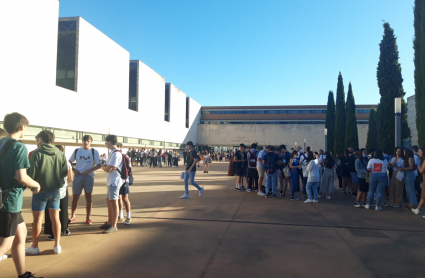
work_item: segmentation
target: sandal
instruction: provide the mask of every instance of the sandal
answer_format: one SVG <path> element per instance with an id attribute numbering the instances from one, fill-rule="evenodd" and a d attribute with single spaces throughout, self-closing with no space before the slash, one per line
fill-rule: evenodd
<path id="1" fill-rule="evenodd" d="M 74 222 L 76 219 L 76 217 L 72 218 L 71 218 L 67 221 L 70 223 Z"/>

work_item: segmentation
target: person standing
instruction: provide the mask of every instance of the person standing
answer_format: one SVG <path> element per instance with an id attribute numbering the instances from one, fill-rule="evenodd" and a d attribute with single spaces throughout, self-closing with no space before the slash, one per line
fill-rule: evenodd
<path id="1" fill-rule="evenodd" d="M 130 191 L 129 188 L 130 184 L 129 183 L 129 179 L 128 179 L 126 180 L 125 180 L 120 189 L 119 194 L 119 198 L 118 202 L 119 208 L 119 213 L 118 220 L 121 221 L 125 221 L 124 225 L 129 225 L 132 223 L 131 216 L 131 204 L 129 200 L 129 195 Z M 123 213 L 123 206 L 124 204 L 127 214 L 127 216 L 124 220 Z M 122 152 L 122 143 L 117 143 L 117 149 Z M 130 168 L 131 168 L 131 163 L 129 164 Z"/>
<path id="2" fill-rule="evenodd" d="M 314 158 L 314 154 L 310 151 L 308 155 L 307 159 L 309 162 L 307 166 L 307 176 L 308 176 L 307 185 L 308 199 L 303 203 L 318 203 L 318 188 L 320 177 L 318 164 L 318 160 Z"/>
<path id="3" fill-rule="evenodd" d="M 271 187 L 273 196 L 274 199 L 279 198 L 276 193 L 277 179 L 277 170 L 279 167 L 280 163 L 280 159 L 278 155 L 274 152 L 276 147 L 272 146 L 268 146 L 268 148 L 266 148 L 270 151 L 264 156 L 264 160 L 261 162 L 265 165 L 266 179 L 266 193 L 265 197 L 267 198 L 269 194 L 270 190 Z"/>
<path id="4" fill-rule="evenodd" d="M 158 157 L 157 156 L 158 161 L 158 165 L 161 169 L 162 167 L 162 158 L 163 156 L 162 151 L 160 148 L 157 155 Z"/>
<path id="5" fill-rule="evenodd" d="M 95 171 L 101 168 L 101 163 L 98 151 L 90 147 L 94 139 L 89 135 L 85 135 L 83 138 L 83 147 L 76 149 L 69 159 L 70 164 L 76 160 L 76 167 L 72 169 L 74 174 L 73 187 L 72 186 L 73 194 L 71 209 L 71 218 L 69 219 L 69 223 L 75 222 L 76 216 L 76 212 L 78 205 L 78 201 L 84 188 L 86 203 L 86 224 L 92 224 L 90 217 L 92 206 L 92 195 L 94 183 L 94 171 Z"/>
<path id="6" fill-rule="evenodd" d="M 187 152 L 185 149 L 183 153 L 184 165 L 186 165 L 187 161 Z"/>
<path id="7" fill-rule="evenodd" d="M 351 180 L 351 185 L 352 197 L 356 197 L 357 195 L 357 191 L 359 183 L 357 174 L 355 166 L 355 163 L 357 159 L 359 149 L 358 148 L 354 148 L 352 152 L 349 156 L 349 164 Z"/>
<path id="8" fill-rule="evenodd" d="M 17 140 L 24 137 L 29 123 L 28 119 L 24 116 L 18 113 L 5 114 L 3 124 L 7 134 L 0 129 L 0 182 L 2 193 L 3 206 L 0 210 L 0 261 L 7 259 L 6 252 L 11 251 L 16 270 L 19 278 L 36 278 L 33 274 L 26 269 L 25 254 L 25 243 L 27 235 L 27 228 L 21 214 L 23 202 L 23 196 L 24 186 L 29 187 L 34 195 L 38 194 L 40 190 L 40 184 L 32 179 L 27 174 L 27 170 L 30 166 L 28 155 L 28 151 L 25 145 Z"/>
<path id="9" fill-rule="evenodd" d="M 245 146 L 244 144 L 240 144 L 239 149 L 236 153 L 234 159 L 233 157 L 235 172 L 237 178 L 235 190 L 238 191 L 245 190 L 244 186 L 243 185 L 243 179 L 245 172 L 245 166 L 247 159 L 247 155 L 245 151 Z"/>
<path id="10" fill-rule="evenodd" d="M 266 154 L 267 153 L 269 152 L 268 145 L 265 150 L 261 150 L 258 155 L 257 160 L 257 171 L 259 176 L 258 185 L 258 192 L 257 194 L 261 196 L 265 196 L 266 194 L 262 192 L 261 187 L 262 187 L 262 183 L 265 175 L 265 166 L 263 163 L 264 158 Z"/>
<path id="11" fill-rule="evenodd" d="M 43 130 L 37 135 L 43 142 L 37 150 L 32 155 L 30 161 L 30 167 L 27 174 L 41 185 L 40 194 L 33 195 L 32 202 L 33 221 L 32 234 L 32 243 L 30 247 L 26 249 L 26 254 L 32 255 L 36 255 L 40 253 L 38 245 L 39 241 L 39 237 L 41 232 L 45 208 L 49 209 L 49 214 L 52 224 L 52 228 L 55 242 L 53 250 L 56 255 L 61 253 L 60 239 L 61 235 L 61 225 L 59 216 L 60 206 L 60 190 L 64 185 L 64 179 L 68 174 L 68 165 L 64 153 L 62 152 L 52 144 L 55 139 L 55 135 L 50 130 Z"/>
<path id="12" fill-rule="evenodd" d="M 120 187 L 122 186 L 123 182 L 120 172 L 122 172 L 123 158 L 117 147 L 117 137 L 114 135 L 108 135 L 105 139 L 105 145 L 111 152 L 106 164 L 102 166 L 102 170 L 107 173 L 107 180 L 106 184 L 107 188 L 107 195 L 106 200 L 108 208 L 108 221 L 99 228 L 104 229 L 103 233 L 111 233 L 118 232 L 117 224 L 119 211 L 118 203 Z"/>
<path id="13" fill-rule="evenodd" d="M 259 179 L 257 167 L 257 161 L 258 155 L 257 144 L 253 143 L 250 150 L 249 150 L 247 154 L 248 164 L 248 187 L 247 192 L 250 192 L 258 188 L 258 179 Z M 255 184 L 255 187 L 253 187 L 253 184 Z"/>
<path id="14" fill-rule="evenodd" d="M 367 170 L 371 173 L 369 180 L 369 190 L 367 200 L 367 204 L 365 205 L 365 209 L 370 209 L 375 194 L 376 192 L 376 205 L 375 210 L 382 210 L 380 204 L 382 200 L 383 195 L 383 191 L 384 191 L 387 185 L 388 180 L 386 170 L 388 163 L 386 159 L 384 158 L 382 150 L 377 149 L 374 154 L 374 158 L 370 159 L 367 166 Z"/>
<path id="15" fill-rule="evenodd" d="M 390 195 L 392 203 L 392 207 L 397 208 L 401 208 L 402 206 L 403 192 L 403 186 L 404 186 L 403 182 L 398 179 L 397 180 L 398 169 L 402 168 L 403 167 L 405 162 L 404 162 L 402 149 L 398 147 L 397 149 L 396 147 L 396 156 L 394 157 L 390 160 L 390 164 L 392 168 L 392 175 L 390 187 Z"/>
<path id="16" fill-rule="evenodd" d="M 320 189 L 320 193 L 326 196 L 326 199 L 331 199 L 331 195 L 334 191 L 334 171 L 335 161 L 333 157 L 330 152 L 331 151 L 326 151 L 322 163 L 324 169 L 323 174 L 321 177 Z"/>
<path id="17" fill-rule="evenodd" d="M 200 158 L 195 150 L 193 150 L 193 143 L 194 142 L 190 141 L 186 143 L 187 151 L 187 164 L 184 176 L 185 191 L 184 195 L 179 198 L 184 199 L 189 199 L 189 195 L 188 182 L 190 178 L 191 185 L 195 186 L 199 191 L 199 196 L 202 196 L 204 192 L 204 188 L 199 186 L 195 181 L 196 169 L 196 165 Z"/>
<path id="18" fill-rule="evenodd" d="M 205 150 L 204 153 L 204 159 L 203 163 L 204 169 L 204 173 L 208 173 L 209 169 L 210 157 L 208 150 Z"/>
<path id="19" fill-rule="evenodd" d="M 167 156 L 168 160 L 167 159 L 168 165 L 169 167 L 173 167 L 172 164 L 172 153 L 173 152 L 169 151 Z"/>
<path id="20" fill-rule="evenodd" d="M 349 154 L 350 154 L 349 150 L 345 150 L 345 156 L 341 157 L 340 162 L 342 177 L 343 195 L 350 195 L 351 181 L 352 181 L 351 178 L 349 160 L 350 159 Z"/>
<path id="21" fill-rule="evenodd" d="M 282 160 L 283 164 L 281 168 L 282 170 L 282 180 L 283 186 L 281 189 L 281 196 L 285 197 L 285 194 L 289 183 L 290 188 L 291 186 L 291 178 L 290 176 L 286 176 L 283 170 L 285 167 L 289 167 L 289 162 L 291 158 L 291 155 L 288 150 L 287 152 L 286 145 L 282 144 L 280 147 L 282 158 Z"/>
<path id="22" fill-rule="evenodd" d="M 422 176 L 422 180 L 425 181 L 425 148 L 420 148 L 418 151 L 418 155 L 420 160 L 420 164 L 418 168 L 418 174 Z M 416 209 L 414 208 L 411 209 L 412 212 L 418 215 L 420 213 L 420 209 L 424 206 L 425 202 L 425 190 L 422 190 L 421 193 L 421 199 L 419 204 L 417 208 Z M 425 218 L 425 216 L 422 217 Z"/>
<path id="23" fill-rule="evenodd" d="M 359 192 L 356 199 L 355 207 L 360 208 L 365 205 L 368 189 L 369 191 L 369 184 L 366 180 L 369 173 L 367 170 L 367 165 L 369 160 L 367 156 L 367 150 L 363 149 L 361 149 L 358 157 L 355 164 L 359 182 Z M 359 204 L 361 199 L 363 200 L 363 204 Z"/>
<path id="24" fill-rule="evenodd" d="M 415 171 L 414 173 L 415 167 L 414 156 L 412 151 L 408 149 L 404 149 L 404 155 L 405 161 L 403 166 L 401 167 L 396 166 L 397 170 L 400 171 L 404 172 L 405 182 L 405 188 L 407 196 L 409 201 L 409 205 L 405 206 L 404 209 L 406 210 L 410 210 L 415 207 L 417 206 L 417 200 L 415 192 L 414 184 L 415 180 Z"/>
<path id="25" fill-rule="evenodd" d="M 68 228 L 69 221 L 68 220 L 68 184 L 72 183 L 73 176 L 71 163 L 67 162 L 68 170 L 68 175 L 64 179 L 64 184 L 60 191 L 61 195 L 60 198 L 60 209 L 59 216 L 61 227 L 61 232 L 63 236 L 67 236 L 71 234 Z M 51 221 L 49 213 L 50 210 L 47 207 L 44 212 L 45 212 L 44 234 L 50 235 L 46 238 L 49 240 L 55 240 L 54 237 L 52 221 Z M 65 149 L 62 145 L 55 145 L 55 147 L 59 149 L 64 154 Z"/>
<path id="26" fill-rule="evenodd" d="M 300 199 L 296 198 L 295 197 L 295 192 L 298 187 L 299 181 L 299 177 L 298 173 L 301 166 L 298 161 L 297 156 L 298 156 L 298 152 L 295 150 L 294 150 L 291 155 L 290 161 L 289 162 L 289 166 L 291 173 L 291 178 L 292 182 L 291 189 L 291 196 L 290 200 L 296 201 Z"/>
<path id="27" fill-rule="evenodd" d="M 420 185 L 420 181 L 421 175 L 419 174 L 417 169 L 419 168 L 421 162 L 418 154 L 418 150 L 419 150 L 418 146 L 412 146 L 412 148 L 414 155 L 414 160 L 416 168 L 415 173 L 415 180 L 414 184 L 417 198 L 419 201 L 421 198 L 421 194 L 422 190 Z"/>

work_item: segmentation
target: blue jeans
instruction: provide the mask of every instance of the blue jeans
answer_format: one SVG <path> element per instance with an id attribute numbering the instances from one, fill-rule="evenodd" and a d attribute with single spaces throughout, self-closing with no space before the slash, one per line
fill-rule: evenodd
<path id="1" fill-rule="evenodd" d="M 190 180 L 191 185 L 195 186 L 198 190 L 201 190 L 201 187 L 194 181 L 196 173 L 196 171 L 192 171 L 189 173 L 188 174 L 186 169 L 184 179 L 185 188 L 185 192 L 188 196 L 189 192 L 188 187 L 188 182 L 189 178 Z"/>
<path id="2" fill-rule="evenodd" d="M 307 182 L 308 178 L 307 177 L 303 177 L 302 179 L 303 189 L 303 194 L 304 196 L 307 195 L 306 188 L 307 190 Z"/>
<path id="3" fill-rule="evenodd" d="M 39 211 L 44 211 L 46 208 L 51 209 L 59 210 L 60 208 L 60 189 L 57 189 L 53 190 L 40 192 L 37 194 L 33 194 L 32 201 L 32 211 L 41 212 Z"/>
<path id="4" fill-rule="evenodd" d="M 388 178 L 386 173 L 372 173 L 369 179 L 369 190 L 367 198 L 367 202 L 368 204 L 372 204 L 373 198 L 376 191 L 376 206 L 380 206 L 381 200 L 382 202 L 383 193 L 388 183 Z"/>
<path id="5" fill-rule="evenodd" d="M 162 157 L 158 157 L 158 163 L 159 167 L 162 167 Z"/>
<path id="6" fill-rule="evenodd" d="M 318 190 L 319 182 L 308 182 L 307 185 L 307 190 L 309 199 L 312 200 L 314 195 L 314 198 L 317 202 L 318 198 Z"/>
<path id="7" fill-rule="evenodd" d="M 266 173 L 266 178 L 267 176 L 266 183 L 266 193 L 268 196 L 270 189 L 270 187 L 272 187 L 272 191 L 273 195 L 276 195 L 277 177 L 277 172 L 270 174 Z"/>
<path id="8" fill-rule="evenodd" d="M 406 171 L 405 174 L 405 184 L 406 194 L 408 198 L 409 202 L 410 205 L 416 207 L 417 205 L 417 200 L 415 190 L 415 181 L 416 177 L 414 171 Z"/>
<path id="9" fill-rule="evenodd" d="M 298 170 L 296 169 L 291 169 L 291 184 L 292 182 L 291 189 L 291 197 L 293 200 L 296 189 L 299 187 L 299 181 Z"/>

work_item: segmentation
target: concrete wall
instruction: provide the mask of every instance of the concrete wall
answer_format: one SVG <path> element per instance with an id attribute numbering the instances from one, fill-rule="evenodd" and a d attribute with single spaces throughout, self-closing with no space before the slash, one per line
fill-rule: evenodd
<path id="1" fill-rule="evenodd" d="M 324 125 L 267 125 L 263 124 L 259 125 L 242 125 L 230 124 L 224 125 L 206 124 L 198 125 L 198 144 L 212 146 L 237 146 L 241 143 L 248 145 L 256 141 L 260 146 L 285 144 L 289 149 L 295 147 L 295 141 L 298 145 L 303 146 L 305 137 L 306 141 L 306 145 L 312 147 L 313 150 L 325 149 L 324 129 Z M 359 139 L 359 143 L 360 147 L 365 147 L 367 137 L 368 125 L 358 125 Z"/>
<path id="2" fill-rule="evenodd" d="M 418 136 L 416 124 L 416 110 L 415 101 L 415 97 L 414 95 L 407 98 L 408 113 L 408 126 L 410 127 L 411 131 L 411 146 L 418 145 Z"/>

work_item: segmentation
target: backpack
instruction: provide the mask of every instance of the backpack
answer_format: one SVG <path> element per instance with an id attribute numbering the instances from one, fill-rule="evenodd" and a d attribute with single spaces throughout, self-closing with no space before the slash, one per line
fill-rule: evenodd
<path id="1" fill-rule="evenodd" d="M 272 156 L 268 157 L 268 158 L 266 162 L 266 173 L 271 174 L 275 173 L 276 172 L 275 161 L 273 156 Z"/>
<path id="2" fill-rule="evenodd" d="M 126 180 L 129 179 L 129 181 L 129 185 L 132 185 L 133 183 L 133 179 L 130 179 L 129 178 L 131 175 L 132 177 L 132 170 L 131 172 L 130 162 L 129 158 L 125 155 L 119 150 L 117 151 L 120 152 L 122 156 L 122 167 L 121 172 L 117 167 L 117 170 L 120 174 L 122 179 L 125 180 Z"/>
<path id="3" fill-rule="evenodd" d="M 5 143 L 0 151 L 0 158 L 6 153 L 11 146 L 17 142 L 19 141 L 12 139 Z M 7 190 L 5 195 L 4 198 L 1 198 L 1 192 L 0 195 L 0 209 L 2 209 L 4 204 L 4 201 L 6 201 L 11 190 L 14 182 L 15 180 L 15 178 L 13 178 L 11 183 L 9 186 L 8 190 Z M 0 164 L 1 164 L 1 160 L 0 159 Z"/>
<path id="4" fill-rule="evenodd" d="M 75 148 L 74 155 L 75 161 L 77 161 L 77 151 L 81 148 L 77 148 L 76 150 Z M 94 150 L 95 149 L 91 148 L 93 161 L 93 164 L 95 164 Z"/>
<path id="5" fill-rule="evenodd" d="M 256 168 L 257 161 L 258 151 L 255 151 L 253 154 L 250 150 L 249 152 L 249 156 L 248 165 L 250 168 Z"/>

